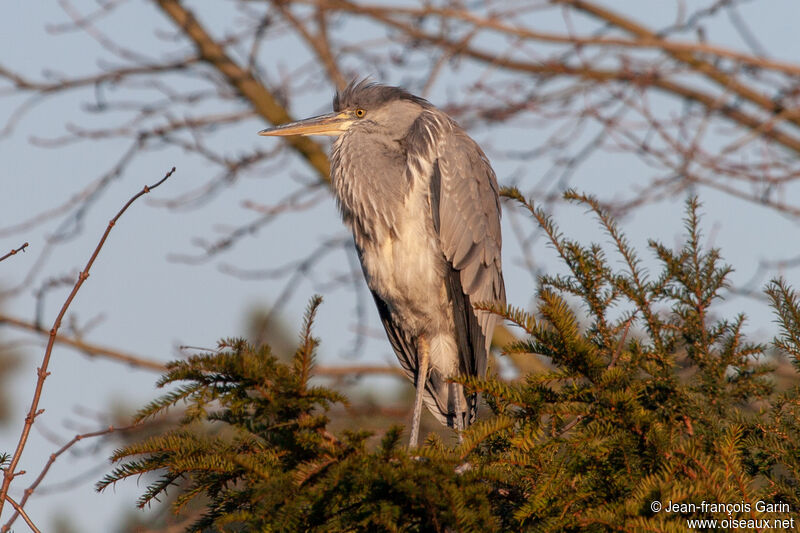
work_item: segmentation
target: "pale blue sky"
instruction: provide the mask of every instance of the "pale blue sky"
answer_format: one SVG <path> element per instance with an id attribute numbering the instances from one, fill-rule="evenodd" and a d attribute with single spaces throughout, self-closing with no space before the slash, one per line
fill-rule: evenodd
<path id="1" fill-rule="evenodd" d="M 311 211 L 289 214 L 238 243 L 231 253 L 202 265 L 189 265 L 166 260 L 173 253 L 194 253 L 192 238 L 214 236 L 221 226 L 233 226 L 254 218 L 240 206 L 244 200 L 272 204 L 291 191 L 291 175 L 311 178 L 314 174 L 296 161 L 285 171 L 273 167 L 274 175 L 245 177 L 199 209 L 168 211 L 145 199 L 133 207 L 116 227 L 70 311 L 82 323 L 101 318 L 86 340 L 164 361 L 174 357 L 176 345 L 214 347 L 218 338 L 241 334 L 247 308 L 272 304 L 281 282 L 240 280 L 220 273 L 220 265 L 233 262 L 244 268 L 274 267 L 285 262 L 281 256 L 302 257 L 324 238 L 347 235 L 329 198 Z M 29 138 L 58 137 L 67 123 L 103 123 L 107 115 L 88 116 L 80 108 L 92 95 L 78 91 L 46 102 L 25 116 L 11 136 L 0 140 L 0 229 L 57 205 L 109 169 L 129 144 L 115 139 L 48 149 L 30 145 Z M 156 374 L 101 360 L 95 362 L 64 348 L 55 349 L 41 405 L 47 412 L 38 420 L 20 466 L 30 473 L 16 480 L 11 493 L 16 497 L 43 465 L 48 455 L 76 433 L 99 427 L 85 412 L 105 413 L 119 403 L 137 407 L 153 397 Z M 136 159 L 90 210 L 83 232 L 57 248 L 32 286 L 36 288 L 47 278 L 74 274 L 84 264 L 109 219 L 134 192 L 160 178 L 173 165 L 179 168 L 173 178 L 152 195 L 160 199 L 172 198 L 213 177 L 204 163 L 173 149 L 153 152 Z M 81 32 L 55 36 L 45 33 L 44 25 L 64 22 L 65 16 L 55 3 L 10 2 L 0 22 L 0 64 L 38 78 L 46 68 L 71 75 L 93 72 L 100 56 L 96 43 Z M 44 531 L 50 528 L 52 513 L 65 512 L 86 532 L 101 532 L 121 512 L 130 510 L 145 484 L 130 481 L 98 496 L 91 486 L 106 471 L 96 466 L 110 453 L 107 447 L 96 449 L 89 443 L 77 449 L 83 455 L 61 457 L 27 510 Z M 760 257 L 789 258 L 797 251 L 782 249 L 786 236 L 797 233 L 797 223 L 750 204 L 701 189 L 706 229 L 727 260 L 738 268 L 733 281 L 746 282 L 756 271 Z M 296 328 L 309 297 L 321 290 L 327 299 L 320 311 L 315 333 L 322 338 L 321 360 L 325 364 L 352 364 L 345 355 L 353 341 L 353 295 L 344 289 L 326 293 L 325 287 L 303 280 L 282 314 Z M 798 12 L 790 0 L 747 6 L 742 12 L 761 42 L 777 59 L 796 60 Z M 580 169 L 573 185 L 608 197 L 640 180 L 644 167 L 631 164 L 631 157 L 609 153 L 596 156 Z M 682 232 L 682 197 L 655 205 L 623 222 L 634 244 L 641 247 L 652 237 L 673 244 Z M 123 42 L 135 43 L 141 53 L 158 56 L 163 44 L 152 36 L 154 7 L 134 1 L 103 27 Z M 43 351 L 35 342 L 18 351 L 26 359 L 12 390 L 16 420 L 0 432 L 0 450 L 13 451 Z M 29 252 L 1 264 L 0 282 L 5 289 L 19 284 L 40 254 L 54 223 L 12 236 L 0 236 L 0 252 L 29 240 Z M 534 288 L 511 237 L 505 216 L 505 272 L 510 304 L 528 305 Z M 254 135 L 265 124 L 254 118 L 216 138 L 230 153 L 272 142 Z M 611 4 L 658 27 L 673 16 L 675 3 L 629 1 Z M 605 240 L 580 208 L 564 208 L 555 213 L 556 223 L 573 236 Z M 771 315 L 753 300 L 735 298 L 726 307 L 751 315 L 749 331 L 762 336 L 772 332 Z M 300 118 L 329 109 L 332 88 L 322 88 L 295 97 L 292 112 Z M 302 47 L 288 46 L 262 55 L 263 66 L 274 73 L 309 54 Z M 527 137 L 494 137 L 492 131 L 470 131 L 492 158 L 494 150 L 531 142 Z M 397 364 L 388 343 L 380 336 L 367 342 L 363 362 Z M 469 66 L 441 78 L 428 96 L 435 105 L 453 93 Z M 6 311 L 30 320 L 35 308 L 32 287 L 4 304 Z M 708 27 L 709 41 L 739 49 L 745 48 L 727 23 Z M 45 316 L 48 328 L 67 291 L 61 289 L 48 294 Z M 321 271 L 330 276 L 347 270 L 346 255 L 337 251 Z M 519 170 L 517 165 L 504 160 L 494 164 L 501 184 Z M 0 126 L 22 99 L 1 97 Z M 562 18 L 537 21 L 542 29 L 561 29 Z M 368 299 L 369 327 L 379 332 L 378 317 Z M 541 242 L 536 251 L 552 266 L 552 251 Z M 537 162 L 524 170 L 534 177 L 547 167 Z M 46 490 L 76 479 L 70 490 Z M 217 4 L 221 21 L 231 4 Z M 371 380 L 375 388 L 395 382 Z M 52 443 L 40 429 L 59 437 Z M 3 340 L 12 336 L 12 330 L 2 329 Z M 789 271 L 790 282 L 797 279 L 797 271 Z M 162 18 L 156 27 L 170 29 Z M 539 135 L 520 126 L 524 135 Z M 800 196 L 786 199 L 800 205 Z M 379 80 L 398 84 L 403 79 Z M 26 530 L 19 520 L 14 529 Z"/>

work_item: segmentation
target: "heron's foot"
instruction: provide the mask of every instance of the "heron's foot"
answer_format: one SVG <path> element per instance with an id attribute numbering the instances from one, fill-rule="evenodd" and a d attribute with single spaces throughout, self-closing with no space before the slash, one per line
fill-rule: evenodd
<path id="1" fill-rule="evenodd" d="M 468 471 L 472 469 L 472 465 L 468 462 L 465 462 L 454 469 L 456 474 L 461 475 Z"/>

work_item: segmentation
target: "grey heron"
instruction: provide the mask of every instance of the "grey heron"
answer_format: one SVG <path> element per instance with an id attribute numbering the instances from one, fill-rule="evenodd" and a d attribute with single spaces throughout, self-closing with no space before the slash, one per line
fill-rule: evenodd
<path id="1" fill-rule="evenodd" d="M 264 136 L 317 135 L 336 136 L 331 155 L 331 181 L 342 218 L 352 232 L 366 281 L 372 293 L 389 340 L 406 375 L 414 382 L 416 391 L 409 447 L 417 447 L 422 402 L 439 422 L 460 432 L 476 420 L 477 394 L 465 394 L 462 386 L 449 380 L 458 375 L 485 377 L 490 343 L 497 316 L 473 308 L 476 302 L 506 303 L 501 263 L 500 207 L 496 177 L 484 152 L 448 115 L 425 100 L 402 89 L 365 81 L 352 83 L 334 97 L 332 113 L 259 131 Z"/>

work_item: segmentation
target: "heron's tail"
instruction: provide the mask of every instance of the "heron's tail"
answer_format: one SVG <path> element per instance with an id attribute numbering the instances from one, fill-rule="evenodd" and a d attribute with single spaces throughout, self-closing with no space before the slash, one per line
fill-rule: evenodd
<path id="1" fill-rule="evenodd" d="M 477 413 L 477 404 L 478 398 L 477 394 L 465 394 L 462 384 L 449 382 L 441 373 L 434 368 L 430 373 L 423 399 L 428 409 L 441 424 L 453 428 L 457 428 L 459 418 L 464 429 L 475 421 Z"/>

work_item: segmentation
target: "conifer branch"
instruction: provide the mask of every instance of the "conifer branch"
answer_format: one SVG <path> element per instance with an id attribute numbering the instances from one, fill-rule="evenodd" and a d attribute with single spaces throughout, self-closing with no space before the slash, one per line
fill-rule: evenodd
<path id="1" fill-rule="evenodd" d="M 771 301 L 782 334 L 775 338 L 773 342 L 779 348 L 792 356 L 795 365 L 800 371 L 800 298 L 797 291 L 789 287 L 786 281 L 781 278 L 775 278 L 767 286 L 765 291 Z"/>
<path id="2" fill-rule="evenodd" d="M 773 367 L 762 362 L 768 346 L 748 341 L 744 333 L 745 316 L 712 319 L 711 304 L 722 295 L 728 270 L 717 251 L 702 247 L 697 201 L 686 205 L 686 242 L 677 250 L 650 243 L 662 272 L 647 274 L 617 223 L 592 197 L 569 192 L 574 201 L 586 203 L 624 260 L 620 272 L 611 267 L 600 244 L 581 244 L 564 236 L 550 217 L 511 191 L 547 232 L 570 270 L 566 275 L 542 277 L 535 314 L 517 308 L 479 303 L 475 306 L 521 326 L 527 337 L 506 347 L 506 352 L 548 357 L 553 369 L 506 383 L 495 378 L 456 377 L 468 393 L 480 392 L 492 412 L 463 432 L 460 445 L 432 433 L 412 458 L 400 443 L 402 427 L 389 427 L 375 450 L 367 446 L 368 431 L 349 431 L 336 436 L 328 428 L 327 408 L 345 398 L 328 388 L 307 385 L 317 344 L 311 330 L 319 300 L 311 300 L 292 362 L 283 365 L 264 347 L 256 349 L 234 338 L 220 342 L 220 350 L 170 364 L 159 384 L 175 386 L 139 413 L 149 417 L 178 403 L 186 403 L 186 414 L 179 427 L 115 451 L 116 468 L 97 485 L 100 490 L 120 480 L 152 471 L 160 474 L 137 503 L 148 506 L 180 480 L 176 511 L 204 496 L 208 503 L 190 530 L 234 525 L 245 530 L 475 530 L 482 531 L 618 529 L 625 530 L 667 530 L 684 528 L 686 517 L 679 513 L 651 513 L 653 500 L 739 502 L 778 499 L 800 506 L 795 488 L 800 478 L 800 387 L 777 390 L 766 378 L 773 376 Z M 785 351 L 795 349 L 800 312 L 797 294 L 780 279 L 768 286 L 784 334 L 774 342 Z M 769 406 L 756 413 L 752 405 Z"/>

